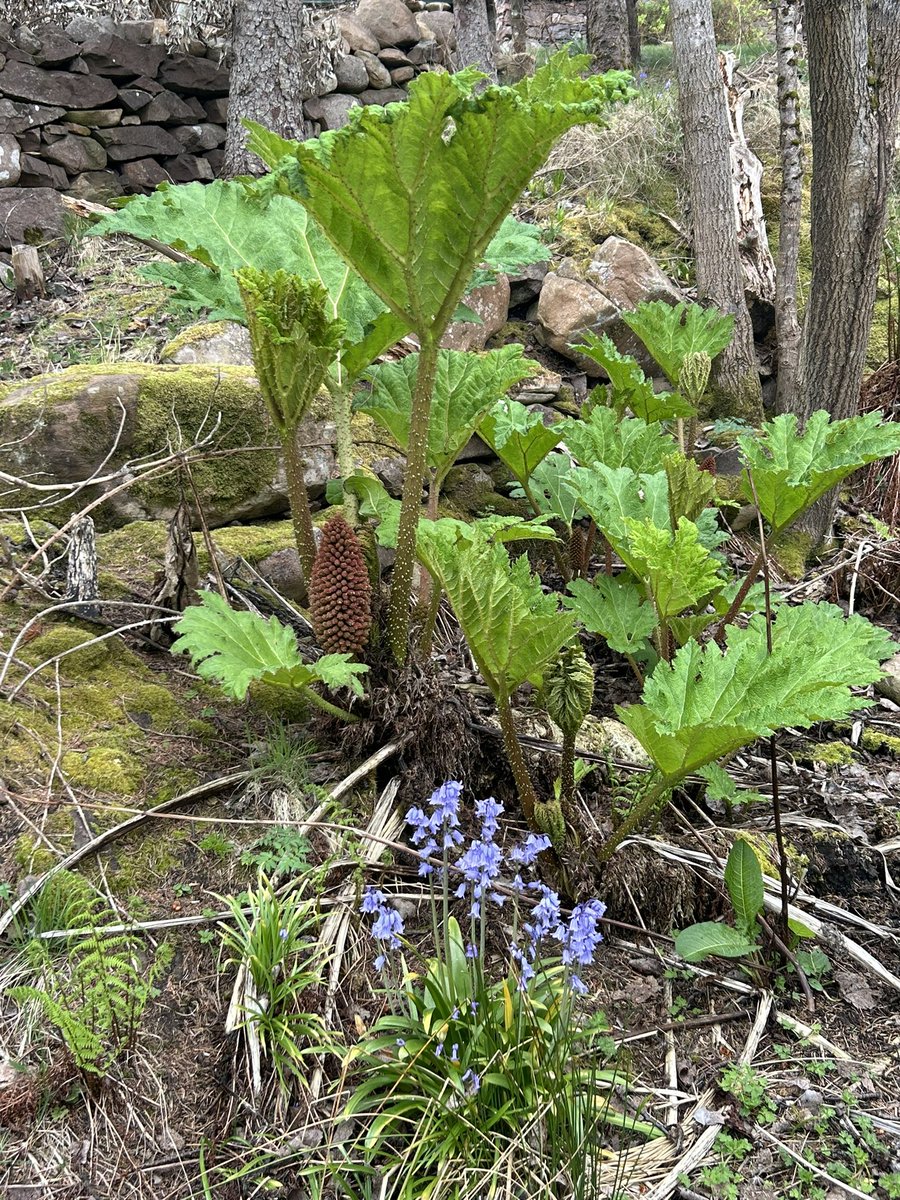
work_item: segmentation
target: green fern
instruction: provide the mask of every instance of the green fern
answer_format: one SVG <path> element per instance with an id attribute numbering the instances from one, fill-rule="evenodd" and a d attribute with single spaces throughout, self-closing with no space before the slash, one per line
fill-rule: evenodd
<path id="1" fill-rule="evenodd" d="M 167 942 L 160 945 L 149 965 L 142 960 L 137 940 L 126 934 L 101 934 L 95 927 L 85 939 L 69 952 L 67 969 L 57 970 L 48 964 L 45 973 L 45 987 L 25 986 L 10 989 L 8 995 L 18 1003 L 34 1002 L 39 1005 L 48 1021 L 58 1029 L 77 1066 L 86 1073 L 102 1077 L 108 1073 L 114 1063 L 132 1043 L 148 1000 L 155 994 L 154 983 L 171 962 L 174 951 Z"/>

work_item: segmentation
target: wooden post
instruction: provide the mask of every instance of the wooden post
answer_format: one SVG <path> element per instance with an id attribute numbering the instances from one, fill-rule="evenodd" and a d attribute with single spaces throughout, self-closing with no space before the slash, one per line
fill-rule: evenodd
<path id="1" fill-rule="evenodd" d="M 16 298 L 18 302 L 24 302 L 45 297 L 46 293 L 44 274 L 36 247 L 21 244 L 13 246 L 11 259 L 15 283 Z"/>
<path id="2" fill-rule="evenodd" d="M 74 526 L 69 543 L 67 563 L 66 599 L 72 601 L 95 601 L 98 597 L 97 559 L 94 522 L 90 516 L 84 516 Z M 84 617 L 99 617 L 99 606 L 85 604 L 78 611 L 77 615 Z"/>

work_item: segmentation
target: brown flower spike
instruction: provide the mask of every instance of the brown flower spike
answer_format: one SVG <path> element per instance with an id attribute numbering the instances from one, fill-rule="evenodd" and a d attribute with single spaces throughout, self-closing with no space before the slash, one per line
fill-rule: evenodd
<path id="1" fill-rule="evenodd" d="M 319 643 L 327 653 L 360 653 L 368 642 L 371 626 L 371 590 L 368 570 L 361 545 L 351 526 L 339 514 L 330 518 L 325 525 L 311 575 L 309 589 L 312 620 Z"/>

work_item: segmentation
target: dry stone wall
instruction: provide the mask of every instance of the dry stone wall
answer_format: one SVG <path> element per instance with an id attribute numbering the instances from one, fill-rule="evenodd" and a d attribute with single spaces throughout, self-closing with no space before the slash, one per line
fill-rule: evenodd
<path id="1" fill-rule="evenodd" d="M 209 181 L 222 173 L 228 107 L 229 65 L 224 41 L 192 41 L 183 51 L 167 48 L 165 23 L 155 20 L 115 22 L 111 19 L 75 17 L 64 27 L 46 26 L 35 31 L 0 21 L 0 250 L 25 239 L 30 233 L 52 235 L 61 231 L 62 215 L 58 192 L 102 203 L 118 195 L 150 191 L 161 182 Z M 328 93 L 305 100 L 304 110 L 314 132 L 343 126 L 352 107 L 402 100 L 407 84 L 421 71 L 452 65 L 453 17 L 448 4 L 406 0 L 362 0 L 358 7 L 335 13 L 343 35 L 343 56 L 337 61 Z"/>

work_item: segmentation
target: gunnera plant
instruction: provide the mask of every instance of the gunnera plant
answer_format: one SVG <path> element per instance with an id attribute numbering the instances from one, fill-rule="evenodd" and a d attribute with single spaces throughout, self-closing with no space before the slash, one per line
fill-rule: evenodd
<path id="1" fill-rule="evenodd" d="M 368 568 L 362 546 L 350 525 L 339 515 L 334 515 L 324 526 L 322 538 L 310 579 L 310 607 L 315 631 L 320 644 L 327 653 L 360 653 L 368 643 L 371 627 L 371 588 Z"/>

